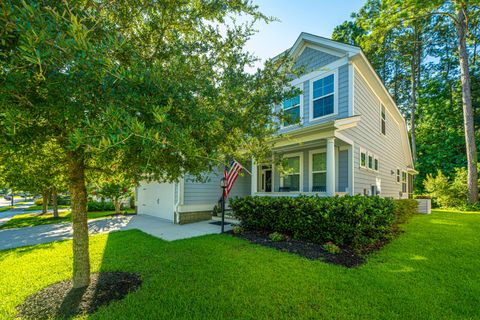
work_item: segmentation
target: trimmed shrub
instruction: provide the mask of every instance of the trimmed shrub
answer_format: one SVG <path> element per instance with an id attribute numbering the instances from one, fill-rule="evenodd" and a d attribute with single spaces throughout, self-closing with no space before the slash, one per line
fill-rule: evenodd
<path id="1" fill-rule="evenodd" d="M 335 244 L 331 242 L 328 242 L 323 245 L 323 249 L 327 252 L 331 254 L 337 254 L 341 252 L 341 248 L 336 245 Z"/>
<path id="2" fill-rule="evenodd" d="M 114 211 L 115 209 L 115 207 L 113 203 L 111 202 L 103 202 L 89 201 L 87 205 L 87 206 L 89 212 L 98 211 Z"/>
<path id="3" fill-rule="evenodd" d="M 233 215 L 241 221 L 242 225 L 246 229 L 269 232 L 277 232 L 290 235 L 297 239 L 301 239 L 319 243 L 332 242 L 338 245 L 347 245 L 357 249 L 377 242 L 390 236 L 395 222 L 394 201 L 376 196 L 372 197 L 356 196 L 332 197 L 310 197 L 306 196 L 294 197 L 253 197 L 249 196 L 244 198 L 230 199 L 230 205 L 233 210 Z"/>
<path id="4" fill-rule="evenodd" d="M 282 241 L 284 240 L 284 236 L 280 233 L 278 232 L 274 232 L 270 234 L 269 233 L 269 237 L 271 241 L 277 242 Z"/>
<path id="5" fill-rule="evenodd" d="M 39 198 L 34 200 L 34 205 L 37 206 L 42 206 L 43 204 L 43 198 Z"/>
<path id="6" fill-rule="evenodd" d="M 395 218 L 395 224 L 401 224 L 407 222 L 410 217 L 417 213 L 418 213 L 418 203 L 416 200 L 412 199 L 401 199 L 397 200 L 394 200 L 394 210 L 393 210 Z"/>

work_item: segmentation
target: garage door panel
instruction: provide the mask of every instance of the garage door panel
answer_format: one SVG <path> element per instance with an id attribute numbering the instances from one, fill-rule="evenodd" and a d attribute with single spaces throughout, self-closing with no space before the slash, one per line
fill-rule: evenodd
<path id="1" fill-rule="evenodd" d="M 174 213 L 174 184 L 168 183 L 148 183 L 142 184 L 139 188 L 138 197 L 138 206 L 139 214 L 146 214 L 173 221 Z"/>

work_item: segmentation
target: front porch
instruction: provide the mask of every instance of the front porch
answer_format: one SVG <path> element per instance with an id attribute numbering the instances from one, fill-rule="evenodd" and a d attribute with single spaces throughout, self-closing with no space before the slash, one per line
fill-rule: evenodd
<path id="1" fill-rule="evenodd" d="M 320 196 L 328 196 L 353 194 L 353 143 L 347 139 L 343 139 L 332 135 L 325 138 L 316 139 L 309 141 L 291 141 L 273 149 L 274 154 L 270 163 L 259 163 L 252 162 L 252 173 L 251 194 L 257 196 L 297 196 L 301 195 Z"/>

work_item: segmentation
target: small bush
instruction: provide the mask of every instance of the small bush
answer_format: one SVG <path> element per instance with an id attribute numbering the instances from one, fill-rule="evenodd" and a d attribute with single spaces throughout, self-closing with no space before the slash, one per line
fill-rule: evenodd
<path id="1" fill-rule="evenodd" d="M 276 232 L 272 232 L 274 233 L 269 234 L 269 237 L 271 241 L 278 242 L 284 240 L 284 235 L 280 234 L 282 233 Z"/>
<path id="2" fill-rule="evenodd" d="M 69 196 L 59 196 L 57 199 L 57 204 L 60 205 L 69 205 L 71 204 L 71 200 Z"/>
<path id="3" fill-rule="evenodd" d="M 418 213 L 418 203 L 416 200 L 412 199 L 401 199 L 397 200 L 394 200 L 394 207 L 393 211 L 395 218 L 395 224 L 401 224 L 407 222 L 410 217 L 417 213 Z"/>
<path id="4" fill-rule="evenodd" d="M 114 204 L 111 202 L 103 202 L 89 201 L 87 205 L 88 210 L 89 212 L 98 211 L 111 211 L 115 210 Z"/>
<path id="5" fill-rule="evenodd" d="M 233 225 L 232 232 L 235 234 L 241 234 L 243 232 L 243 228 L 241 226 L 235 225 L 234 227 Z"/>
<path id="6" fill-rule="evenodd" d="M 332 242 L 327 242 L 322 246 L 325 251 L 331 254 L 337 254 L 341 252 L 341 251 L 340 247 L 339 247 Z"/>
<path id="7" fill-rule="evenodd" d="M 42 206 L 43 204 L 43 198 L 39 198 L 34 200 L 34 205 L 37 206 Z"/>
<path id="8" fill-rule="evenodd" d="M 253 197 L 249 196 L 241 199 L 231 199 L 230 203 L 234 216 L 240 220 L 244 228 L 252 230 L 268 232 L 277 232 L 292 236 L 296 239 L 302 239 L 318 243 L 324 243 L 330 241 L 338 245 L 346 245 L 356 248 L 369 245 L 386 238 L 392 233 L 392 228 L 395 221 L 394 204 L 392 200 L 379 197 L 350 196 L 338 197 L 310 197 L 306 196 L 294 197 Z"/>
<path id="9" fill-rule="evenodd" d="M 415 194 L 414 199 L 429 199 L 433 198 L 429 195 L 425 195 L 419 194 L 421 195 L 416 195 Z"/>

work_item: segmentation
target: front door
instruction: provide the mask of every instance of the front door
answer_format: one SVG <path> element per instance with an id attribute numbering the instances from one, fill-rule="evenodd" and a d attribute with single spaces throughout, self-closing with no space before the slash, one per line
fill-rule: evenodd
<path id="1" fill-rule="evenodd" d="M 263 169 L 261 172 L 261 182 L 260 184 L 261 188 L 261 192 L 271 192 L 272 190 L 272 173 L 271 169 Z"/>

